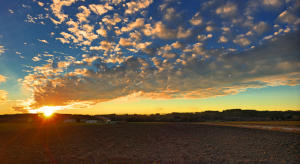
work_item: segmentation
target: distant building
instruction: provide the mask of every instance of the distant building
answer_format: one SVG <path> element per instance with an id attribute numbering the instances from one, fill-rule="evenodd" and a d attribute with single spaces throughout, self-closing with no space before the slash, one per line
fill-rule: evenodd
<path id="1" fill-rule="evenodd" d="M 108 118 L 103 116 L 97 115 L 98 116 L 94 116 L 98 119 L 99 119 L 100 122 L 103 122 L 108 123 L 112 121 Z"/>
<path id="2" fill-rule="evenodd" d="M 86 120 L 85 123 L 97 123 L 99 121 L 97 120 Z"/>

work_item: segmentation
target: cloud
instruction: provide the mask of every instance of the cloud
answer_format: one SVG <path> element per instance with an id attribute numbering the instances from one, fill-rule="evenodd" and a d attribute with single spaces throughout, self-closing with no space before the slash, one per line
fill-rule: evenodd
<path id="1" fill-rule="evenodd" d="M 56 38 L 57 41 L 58 39 L 61 43 L 65 44 L 68 43 L 66 44 L 70 43 L 70 41 L 63 38 Z"/>
<path id="2" fill-rule="evenodd" d="M 51 7 L 53 14 L 59 19 L 58 21 L 54 19 L 52 19 L 53 23 L 57 24 L 61 24 L 67 17 L 68 19 L 68 15 L 67 15 L 63 13 L 62 14 L 62 10 L 63 6 L 70 6 L 77 0 L 54 0 L 50 7 Z"/>
<path id="3" fill-rule="evenodd" d="M 15 12 L 11 9 L 8 10 L 10 14 L 13 14 Z"/>
<path id="4" fill-rule="evenodd" d="M 231 16 L 235 15 L 238 10 L 238 8 L 236 4 L 232 3 L 226 3 L 225 5 L 221 6 L 220 7 L 216 9 L 216 14 L 217 14 L 223 17 Z"/>
<path id="5" fill-rule="evenodd" d="M 247 46 L 251 43 L 250 40 L 241 35 L 239 35 L 232 41 L 235 43 L 241 46 Z"/>
<path id="6" fill-rule="evenodd" d="M 106 3 L 105 5 L 99 4 L 95 5 L 97 4 L 93 4 L 89 5 L 89 7 L 91 10 L 92 11 L 96 14 L 98 15 L 102 15 L 106 13 L 110 10 L 114 10 L 112 9 L 114 8 Z"/>
<path id="7" fill-rule="evenodd" d="M 211 26 L 209 25 L 208 26 L 207 25 L 205 29 L 207 32 L 211 32 L 215 29 Z"/>
<path id="8" fill-rule="evenodd" d="M 133 32 L 132 32 L 129 34 L 131 39 L 133 40 L 140 41 L 142 39 L 142 35 L 139 31 L 135 31 Z"/>
<path id="9" fill-rule="evenodd" d="M 161 22 L 163 21 L 159 21 L 155 23 L 154 28 L 153 28 L 148 24 L 146 24 L 144 29 L 143 30 L 144 34 L 147 36 L 152 36 L 154 35 L 162 39 L 172 39 L 176 38 L 181 39 L 190 37 L 192 33 L 192 31 L 191 29 L 187 29 L 187 30 L 180 26 L 176 29 L 168 29 L 166 25 Z"/>
<path id="10" fill-rule="evenodd" d="M 300 18 L 299 18 L 290 11 L 288 10 L 286 10 L 282 12 L 278 17 L 278 19 L 282 22 L 292 24 L 300 24 Z"/>
<path id="11" fill-rule="evenodd" d="M 91 45 L 90 50 L 99 50 L 110 51 L 113 47 L 113 43 L 108 41 L 101 41 L 100 44 L 100 46 L 92 46 Z"/>
<path id="12" fill-rule="evenodd" d="M 156 23 L 154 28 L 151 30 L 150 30 L 152 34 L 154 34 L 160 38 L 165 39 L 172 39 L 176 37 L 176 32 L 175 30 L 167 29 L 167 27 L 160 21 Z M 146 32 L 145 34 L 147 35 Z"/>
<path id="13" fill-rule="evenodd" d="M 113 17 L 111 19 L 111 16 L 107 15 L 102 19 L 102 23 L 103 21 L 106 25 L 110 26 L 114 26 L 118 23 L 121 22 L 121 19 L 119 15 L 120 14 L 114 13 Z"/>
<path id="14" fill-rule="evenodd" d="M 283 2 L 283 0 L 263 0 L 263 5 L 267 7 L 278 8 L 281 6 L 282 6 Z"/>
<path id="15" fill-rule="evenodd" d="M 48 41 L 46 40 L 42 40 L 38 39 L 38 41 L 44 43 L 48 44 Z"/>
<path id="16" fill-rule="evenodd" d="M 144 19 L 142 18 L 138 18 L 133 22 L 129 23 L 127 27 L 123 27 L 122 26 L 121 31 L 126 32 L 128 32 L 136 28 L 139 28 L 144 26 Z"/>
<path id="17" fill-rule="evenodd" d="M 81 13 L 77 13 L 76 16 L 78 19 L 78 21 L 82 23 L 83 22 L 89 22 L 87 19 L 87 18 L 90 14 L 91 13 L 89 9 L 88 8 L 84 6 L 80 6 L 78 9 L 82 11 Z"/>
<path id="18" fill-rule="evenodd" d="M 258 24 L 253 27 L 253 29 L 256 33 L 260 35 L 267 31 L 267 30 L 269 27 L 267 23 L 262 21 L 261 20 Z"/>
<path id="19" fill-rule="evenodd" d="M 165 12 L 163 16 L 164 20 L 169 21 L 181 19 L 179 18 L 181 17 L 180 13 L 176 12 L 176 10 L 172 7 L 165 9 Z"/>
<path id="20" fill-rule="evenodd" d="M 2 90 L 0 90 L 0 103 L 1 103 L 5 102 L 7 98 L 7 94 L 8 94 L 6 91 Z"/>
<path id="21" fill-rule="evenodd" d="M 120 38 L 119 43 L 120 45 L 126 47 L 136 45 L 134 41 L 133 43 L 131 40 L 123 38 Z"/>
<path id="22" fill-rule="evenodd" d="M 38 56 L 36 56 L 31 59 L 36 62 L 41 60 L 42 59 Z"/>
<path id="23" fill-rule="evenodd" d="M 262 87 L 270 85 L 293 85 L 298 84 L 298 75 L 295 70 L 300 66 L 296 58 L 298 50 L 294 45 L 299 41 L 288 34 L 298 30 L 297 23 L 299 19 L 297 13 L 294 1 L 285 2 L 281 1 L 250 1 L 243 4 L 236 1 L 221 1 L 197 2 L 201 7 L 196 10 L 189 10 L 191 6 L 186 4 L 170 0 L 163 1 L 143 0 L 110 0 L 98 2 L 92 2 L 72 0 L 56 0 L 52 3 L 43 3 L 43 7 L 49 14 L 48 18 L 55 23 L 56 32 L 48 35 L 56 39 L 55 43 L 66 47 L 64 54 L 56 53 L 52 56 L 37 55 L 32 58 L 35 65 L 25 78 L 23 83 L 33 91 L 31 106 L 36 107 L 47 105 L 66 105 L 76 102 L 101 102 L 135 94 L 146 97 L 157 98 L 203 98 L 238 93 L 250 87 Z M 256 17 L 266 9 L 276 9 L 272 11 L 268 10 L 269 17 Z M 38 19 L 29 15 L 26 20 L 38 23 Z M 283 2 L 287 9 L 277 10 L 276 6 L 283 6 Z M 67 53 L 73 55 L 72 59 L 65 59 Z M 0 53 L 4 53 L 4 47 L 0 47 Z M 44 43 L 51 40 L 38 40 Z M 277 48 L 272 50 L 272 46 Z"/>
<path id="24" fill-rule="evenodd" d="M 195 26 L 201 25 L 203 21 L 202 17 L 201 17 L 199 12 L 195 14 L 190 21 L 191 24 Z"/>
<path id="25" fill-rule="evenodd" d="M 6 77 L 0 74 L 0 83 L 3 82 L 5 82 L 6 81 Z"/>
<path id="26" fill-rule="evenodd" d="M 224 36 L 220 36 L 219 40 L 217 41 L 223 43 L 229 42 L 228 41 L 228 39 Z"/>
<path id="27" fill-rule="evenodd" d="M 187 38 L 191 36 L 192 32 L 192 30 L 190 29 L 186 30 L 182 28 L 184 27 L 179 27 L 177 33 L 177 37 L 178 39 Z"/>
<path id="28" fill-rule="evenodd" d="M 59 33 L 65 38 L 56 38 L 56 39 L 61 41 L 63 43 L 70 43 L 70 40 L 74 42 L 72 43 L 78 43 L 79 42 L 78 39 L 77 39 L 72 35 L 68 33 L 64 32 Z"/>
<path id="29" fill-rule="evenodd" d="M 176 49 L 179 49 L 183 47 L 183 46 L 180 42 L 176 41 L 177 42 L 172 43 L 172 47 Z"/>
<path id="30" fill-rule="evenodd" d="M 185 55 L 178 56 L 173 52 L 164 53 L 160 56 L 155 56 L 150 60 L 146 60 L 141 57 L 130 57 L 120 60 L 121 65 L 117 65 L 113 67 L 103 58 L 97 58 L 91 61 L 92 68 L 79 68 L 67 75 L 57 75 L 49 74 L 46 70 L 51 70 L 51 66 L 43 70 L 43 76 L 31 75 L 25 78 L 27 85 L 33 87 L 33 94 L 34 102 L 31 106 L 35 108 L 46 105 L 67 105 L 76 102 L 100 102 L 107 101 L 137 93 L 147 97 L 158 98 L 204 98 L 238 93 L 249 88 L 258 88 L 270 85 L 293 85 L 300 84 L 300 75 L 298 70 L 300 69 L 299 54 L 300 50 L 298 46 L 300 42 L 298 32 L 271 40 L 264 44 L 256 48 L 237 54 L 225 54 L 220 51 L 209 51 L 200 48 L 204 45 L 200 43 L 194 44 L 190 51 L 185 51 Z M 107 50 L 111 48 L 110 42 L 106 41 L 102 41 L 100 46 L 107 47 L 103 50 Z M 172 61 L 175 57 L 176 61 L 184 61 L 187 64 L 174 66 Z M 165 50 L 172 51 L 172 49 L 165 47 Z"/>
<path id="31" fill-rule="evenodd" d="M 0 45 L 0 57 L 2 53 L 3 54 L 4 53 L 6 49 L 5 50 L 4 46 Z"/>
<path id="32" fill-rule="evenodd" d="M 0 103 L 1 103 L 5 102 L 7 98 L 7 94 L 8 94 L 6 91 L 2 90 L 0 90 Z M 5 82 L 6 82 L 6 79 L 8 79 L 4 76 L 0 74 L 0 83 Z"/>
<path id="33" fill-rule="evenodd" d="M 71 20 L 65 23 L 69 26 L 68 31 L 72 33 L 73 35 L 70 34 L 66 32 L 61 32 L 60 34 L 65 38 L 55 38 L 63 43 L 70 43 L 70 41 L 74 41 L 72 42 L 75 43 L 80 46 L 85 45 L 91 45 L 92 41 L 93 41 L 98 38 L 98 35 L 94 33 L 94 27 L 93 25 L 85 24 L 81 25 L 79 24 L 81 23 Z"/>
<path id="34" fill-rule="evenodd" d="M 37 2 L 39 6 L 43 7 L 44 5 L 44 3 L 39 1 Z"/>
<path id="35" fill-rule="evenodd" d="M 203 35 L 198 35 L 197 38 L 199 41 L 204 41 L 210 38 L 212 38 L 213 35 L 211 34 L 206 34 L 208 35 L 201 34 Z"/>
<path id="36" fill-rule="evenodd" d="M 103 37 L 107 37 L 107 32 L 102 25 L 96 32 L 98 34 L 102 36 Z"/>
<path id="37" fill-rule="evenodd" d="M 125 14 L 133 14 L 141 10 L 146 8 L 153 3 L 153 0 L 138 0 L 134 1 L 131 1 L 126 3 L 127 8 L 128 7 L 125 11 Z"/>

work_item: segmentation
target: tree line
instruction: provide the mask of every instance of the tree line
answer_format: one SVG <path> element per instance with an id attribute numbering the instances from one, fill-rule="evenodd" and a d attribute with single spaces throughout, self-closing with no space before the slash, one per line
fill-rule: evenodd
<path id="1" fill-rule="evenodd" d="M 94 116 L 88 115 L 83 115 L 61 114 L 56 114 L 49 119 L 46 120 L 53 121 L 57 123 L 72 119 L 76 122 L 80 122 L 82 120 L 96 120 L 105 122 L 109 121 L 122 122 L 192 122 L 215 121 L 300 121 L 300 111 L 261 111 L 253 110 L 231 109 L 221 111 L 209 111 L 190 113 L 176 113 L 176 112 L 165 114 L 152 114 L 148 115 L 144 114 L 117 114 L 95 115 Z M 6 115 L 0 115 L 0 123 L 3 122 L 41 122 L 45 121 L 45 120 L 42 114 L 10 114 Z"/>
<path id="2" fill-rule="evenodd" d="M 190 113 L 180 113 L 158 114 L 160 113 L 147 115 L 143 114 L 124 114 L 120 115 L 116 114 L 100 115 L 107 118 L 108 118 L 112 121 L 140 122 L 190 122 L 213 121 L 293 121 L 300 120 L 300 111 L 261 111 L 253 110 L 231 109 L 221 111 L 209 111 Z"/>

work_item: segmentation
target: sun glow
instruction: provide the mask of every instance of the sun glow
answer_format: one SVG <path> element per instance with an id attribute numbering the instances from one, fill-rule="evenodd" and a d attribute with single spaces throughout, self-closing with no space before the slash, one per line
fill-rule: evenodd
<path id="1" fill-rule="evenodd" d="M 51 117 L 55 111 L 60 110 L 63 108 L 60 106 L 44 106 L 42 107 L 37 109 L 31 110 L 28 111 L 31 113 L 44 113 L 42 114 L 46 117 Z"/>
<path id="2" fill-rule="evenodd" d="M 51 115 L 55 112 L 51 110 L 45 110 L 43 113 L 43 115 L 46 117 L 48 117 L 53 116 Z"/>

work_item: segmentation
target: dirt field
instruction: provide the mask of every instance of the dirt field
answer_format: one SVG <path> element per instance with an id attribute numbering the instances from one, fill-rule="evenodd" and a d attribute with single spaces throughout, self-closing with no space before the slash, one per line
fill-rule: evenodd
<path id="1" fill-rule="evenodd" d="M 74 124 L 54 126 L 52 125 L 36 125 L 0 124 L 0 163 L 104 163 L 209 163 L 251 163 L 255 164 L 266 163 L 274 164 L 281 163 L 293 164 L 300 163 L 300 134 L 244 128 L 207 125 L 180 123 L 124 123 L 126 124 L 104 125 L 92 125 Z"/>
<path id="2" fill-rule="evenodd" d="M 250 128 L 266 130 L 278 131 L 285 132 L 289 132 L 296 133 L 300 134 L 300 121 L 233 121 L 231 122 L 205 122 L 195 123 L 198 124 L 211 125 L 228 126 L 237 127 Z"/>

